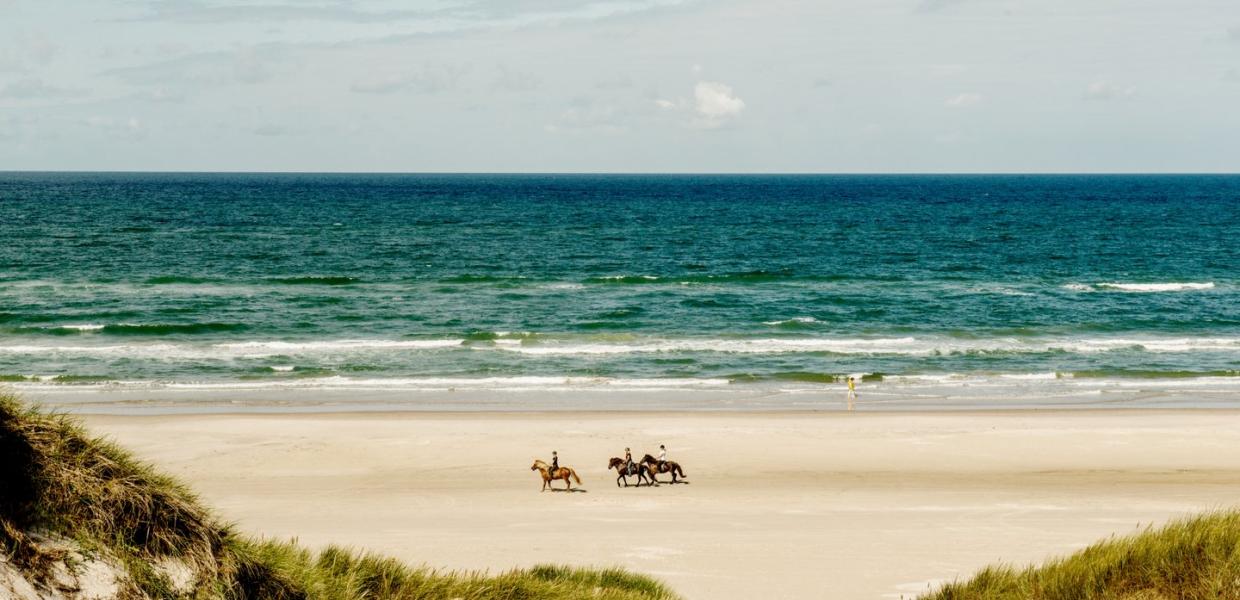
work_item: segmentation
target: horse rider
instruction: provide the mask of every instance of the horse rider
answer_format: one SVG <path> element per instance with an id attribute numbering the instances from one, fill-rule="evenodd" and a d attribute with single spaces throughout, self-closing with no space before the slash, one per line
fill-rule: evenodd
<path id="1" fill-rule="evenodd" d="M 626 474 L 631 475 L 635 473 L 635 463 L 633 462 L 630 448 L 626 447 L 625 450 L 625 470 Z"/>
<path id="2" fill-rule="evenodd" d="M 659 451 L 657 459 L 658 463 L 657 468 L 659 473 L 665 471 L 667 460 L 667 451 L 664 445 L 661 444 L 659 447 Z"/>
<path id="3" fill-rule="evenodd" d="M 559 469 L 558 462 L 558 454 L 554 449 L 551 454 L 552 458 L 551 463 L 549 474 L 552 478 L 554 478 Z"/>

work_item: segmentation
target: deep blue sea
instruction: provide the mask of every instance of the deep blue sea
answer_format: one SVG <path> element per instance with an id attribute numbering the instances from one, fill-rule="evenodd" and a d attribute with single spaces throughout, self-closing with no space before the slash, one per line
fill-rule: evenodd
<path id="1" fill-rule="evenodd" d="M 921 381 L 1212 382 L 1240 382 L 1240 176 L 745 176 L 138 174 L 0 173 L 0 379 L 20 386 L 451 387 L 591 386 L 595 387 L 832 386 L 853 373 L 871 387 Z"/>

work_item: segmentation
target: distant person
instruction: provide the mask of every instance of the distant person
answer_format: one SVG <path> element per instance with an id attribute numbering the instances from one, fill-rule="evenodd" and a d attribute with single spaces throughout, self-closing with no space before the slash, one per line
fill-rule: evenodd
<path id="1" fill-rule="evenodd" d="M 635 471 L 635 463 L 633 462 L 630 448 L 626 447 L 625 450 L 625 470 L 627 474 L 633 474 Z"/>
<path id="2" fill-rule="evenodd" d="M 659 451 L 657 459 L 658 461 L 658 471 L 661 472 L 665 469 L 667 460 L 667 451 L 664 445 L 661 444 L 659 447 Z"/>
<path id="3" fill-rule="evenodd" d="M 855 377 L 849 376 L 847 379 L 847 385 L 848 393 L 847 391 L 848 410 L 853 410 L 856 397 Z"/>
<path id="4" fill-rule="evenodd" d="M 551 454 L 552 456 L 551 467 L 549 473 L 553 478 L 559 469 L 558 462 L 558 454 L 554 449 Z"/>

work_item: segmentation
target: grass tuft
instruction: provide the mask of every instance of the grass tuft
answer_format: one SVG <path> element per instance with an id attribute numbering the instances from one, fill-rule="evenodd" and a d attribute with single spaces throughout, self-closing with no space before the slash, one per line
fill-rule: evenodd
<path id="1" fill-rule="evenodd" d="M 70 540 L 78 553 L 110 556 L 124 565 L 128 580 L 122 584 L 125 598 L 252 600 L 420 600 L 443 599 L 478 600 L 564 600 L 590 598 L 605 600 L 674 600 L 677 595 L 655 580 L 618 569 L 597 570 L 552 566 L 506 572 L 496 576 L 473 573 L 442 573 L 424 568 L 412 568 L 389 558 L 332 547 L 316 553 L 290 542 L 249 540 L 211 514 L 186 486 L 153 470 L 113 443 L 91 436 L 69 416 L 45 413 L 27 406 L 13 395 L 0 391 L 0 553 L 32 583 L 47 584 L 57 563 L 73 560 L 63 544 L 49 544 L 50 539 Z M 192 590 L 179 589 L 158 566 L 170 560 L 193 570 Z"/>
<path id="2" fill-rule="evenodd" d="M 1069 556 L 1050 560 L 1046 564 L 1019 569 L 1003 565 L 986 567 L 968 581 L 948 584 L 922 598 L 928 600 L 1187 600 L 1240 599 L 1240 511 L 1214 512 L 1173 522 L 1159 529 L 1149 529 L 1138 534 L 1105 540 Z"/>

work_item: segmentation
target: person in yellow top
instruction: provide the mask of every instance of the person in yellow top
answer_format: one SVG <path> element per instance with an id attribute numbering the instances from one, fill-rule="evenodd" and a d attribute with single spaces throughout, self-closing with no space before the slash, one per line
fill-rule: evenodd
<path id="1" fill-rule="evenodd" d="M 848 376 L 847 381 L 847 385 L 848 391 L 847 396 L 848 406 L 848 410 L 853 410 L 856 397 L 855 377 L 851 376 Z"/>

